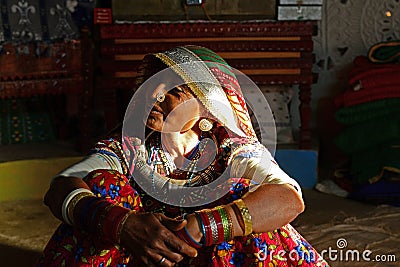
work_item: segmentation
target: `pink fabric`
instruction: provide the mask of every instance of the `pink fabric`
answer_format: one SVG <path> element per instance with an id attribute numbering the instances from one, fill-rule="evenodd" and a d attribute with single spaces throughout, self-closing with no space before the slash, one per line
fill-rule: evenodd
<path id="1" fill-rule="evenodd" d="M 352 91 L 354 90 L 349 89 L 339 95 L 335 99 L 335 104 L 337 108 L 356 105 L 373 101 L 385 99 L 390 98 L 400 98 L 400 85 L 398 86 L 378 87 L 366 90 Z"/>
<path id="2" fill-rule="evenodd" d="M 383 99 L 400 97 L 400 64 L 379 64 L 370 62 L 366 56 L 359 56 L 354 59 L 354 68 L 350 71 L 348 81 L 348 88 L 342 93 L 335 98 L 335 105 L 337 108 L 351 106 Z"/>
<path id="3" fill-rule="evenodd" d="M 354 85 L 359 81 L 369 77 L 374 76 L 378 81 L 383 79 L 379 76 L 387 73 L 397 73 L 397 77 L 393 77 L 393 81 L 399 80 L 400 70 L 400 64 L 379 64 L 370 62 L 367 57 L 359 56 L 354 59 L 353 64 L 354 62 L 354 68 L 350 71 L 348 80 L 350 85 Z"/>

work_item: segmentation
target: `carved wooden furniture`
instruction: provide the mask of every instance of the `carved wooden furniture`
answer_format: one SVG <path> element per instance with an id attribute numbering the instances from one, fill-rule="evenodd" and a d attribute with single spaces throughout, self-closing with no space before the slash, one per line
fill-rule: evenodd
<path id="1" fill-rule="evenodd" d="M 310 111 L 311 85 L 316 78 L 311 69 L 314 61 L 312 37 L 315 31 L 315 22 L 295 21 L 291 22 L 273 21 L 241 22 L 224 22 L 199 22 L 141 23 L 105 25 L 100 26 L 100 56 L 98 64 L 101 73 L 95 82 L 96 90 L 103 91 L 103 95 L 107 127 L 112 128 L 117 121 L 121 121 L 121 115 L 116 107 L 122 105 L 117 100 L 119 90 L 126 91 L 132 90 L 136 73 L 136 67 L 145 54 L 169 49 L 177 45 L 196 44 L 210 48 L 227 60 L 230 65 L 246 74 L 259 85 L 274 84 L 299 85 L 300 91 L 300 114 L 301 118 L 300 141 L 300 148 L 311 148 Z"/>
<path id="2" fill-rule="evenodd" d="M 38 95 L 56 95 L 60 94 L 71 95 L 77 95 L 80 102 L 78 115 L 80 132 L 79 135 L 78 147 L 82 152 L 90 146 L 89 141 L 89 128 L 88 111 L 90 107 L 90 103 L 93 93 L 92 78 L 92 55 L 91 42 L 88 37 L 88 32 L 84 30 L 80 39 L 63 42 L 57 42 L 49 44 L 34 43 L 26 45 L 17 45 L 9 43 L 4 44 L 2 53 L 0 55 L 0 99 L 9 98 L 28 97 Z"/>

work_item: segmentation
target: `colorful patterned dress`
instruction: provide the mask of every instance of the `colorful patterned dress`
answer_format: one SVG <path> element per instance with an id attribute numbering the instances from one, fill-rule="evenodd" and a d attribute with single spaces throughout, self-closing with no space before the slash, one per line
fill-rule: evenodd
<path id="1" fill-rule="evenodd" d="M 255 179 L 240 175 L 240 166 L 251 166 L 251 170 L 260 170 L 257 176 L 265 178 L 264 183 L 279 184 L 291 184 L 301 193 L 298 184 L 280 169 L 264 146 L 258 141 L 251 123 L 239 82 L 229 65 L 220 57 L 212 51 L 199 46 L 186 46 L 172 49 L 162 53 L 146 56 L 138 77 L 150 77 L 159 66 L 153 66 L 156 61 L 172 68 L 185 82 L 193 94 L 215 120 L 211 131 L 205 131 L 201 138 L 213 141 L 215 157 L 199 143 L 188 156 L 189 162 L 188 168 L 184 170 L 175 168 L 160 144 L 160 132 L 147 133 L 144 144 L 138 147 L 134 140 L 124 136 L 99 142 L 91 152 L 90 158 L 105 168 L 88 168 L 82 177 L 97 197 L 105 199 L 110 202 L 140 212 L 162 213 L 169 217 L 173 218 L 205 208 L 209 208 L 232 202 L 260 184 Z M 254 233 L 215 245 L 199 248 L 197 258 L 185 258 L 178 266 L 297 266 L 329 266 L 308 242 L 289 224 L 271 232 L 263 233 Z M 47 267 L 52 266 L 94 266 L 98 267 L 113 266 L 117 267 L 130 266 L 140 266 L 138 260 L 118 244 L 106 243 L 98 233 L 94 235 L 62 223 L 51 238 L 37 266 Z M 227 171 L 231 170 L 227 177 L 228 189 L 215 200 L 207 204 L 187 208 L 183 205 L 168 205 L 147 194 L 138 183 L 138 178 L 148 182 L 153 182 L 158 173 L 161 178 L 176 179 L 185 181 L 185 186 L 193 188 L 212 183 Z M 150 167 L 151 174 L 143 177 L 134 173 L 143 166 Z M 271 168 L 260 168 L 257 159 L 264 159 Z M 205 163 L 206 168 L 198 170 L 197 166 L 205 165 L 201 161 L 212 158 L 210 165 Z M 140 154 L 144 156 L 146 161 L 138 161 Z M 133 113 L 137 118 L 139 113 Z"/>
<path id="2" fill-rule="evenodd" d="M 210 247 L 200 248 L 198 257 L 183 260 L 178 266 L 317 266 L 329 266 L 316 251 L 292 226 L 288 224 L 274 231 L 265 233 L 254 233 L 248 236 L 236 237 L 232 240 Z M 121 143 L 114 139 L 99 142 L 92 153 L 111 155 L 118 158 L 123 164 L 124 174 L 114 170 L 96 170 L 89 174 L 85 180 L 97 196 L 127 208 L 142 212 L 159 212 L 173 218 L 180 216 L 184 213 L 189 213 L 205 207 L 191 208 L 185 208 L 167 205 L 161 203 L 144 192 L 135 182 L 130 175 L 128 164 L 123 152 Z M 128 252 L 116 244 L 107 244 L 98 237 L 62 223 L 50 240 L 37 266 L 132 266 L 140 266 L 135 261 L 134 257 L 130 257 Z M 213 132 L 214 140 L 218 140 L 218 155 L 210 166 L 196 177 L 202 177 L 193 182 L 193 187 L 205 183 L 218 177 L 225 168 L 233 148 L 247 146 L 248 140 L 243 138 L 233 140 L 227 136 L 226 132 L 217 127 Z M 241 178 L 232 178 L 230 191 L 222 198 L 206 206 L 211 207 L 231 202 L 246 193 L 252 184 L 252 180 Z M 157 163 L 155 170 L 164 175 L 168 172 L 166 163 L 160 153 L 155 154 L 151 151 L 161 151 L 157 145 L 157 134 L 153 134 L 148 143 L 147 149 L 148 157 L 153 157 L 153 162 Z M 190 176 L 190 172 L 182 172 L 178 174 L 169 174 L 176 178 Z M 195 154 L 199 156 L 201 152 L 197 150 Z"/>

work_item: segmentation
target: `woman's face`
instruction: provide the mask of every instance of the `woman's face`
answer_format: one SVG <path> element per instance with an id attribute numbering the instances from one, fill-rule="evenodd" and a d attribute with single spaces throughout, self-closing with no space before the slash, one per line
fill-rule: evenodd
<path id="1" fill-rule="evenodd" d="M 184 132 L 191 129 L 199 119 L 200 115 L 201 106 L 198 100 L 194 97 L 189 88 L 185 86 L 177 86 L 167 91 L 165 83 L 160 83 L 148 97 L 147 102 L 149 106 L 153 105 L 147 118 L 146 126 L 153 130 L 161 132 Z M 160 101 L 161 100 L 160 95 L 164 95 L 164 98 L 162 102 L 156 100 L 158 95 Z"/>

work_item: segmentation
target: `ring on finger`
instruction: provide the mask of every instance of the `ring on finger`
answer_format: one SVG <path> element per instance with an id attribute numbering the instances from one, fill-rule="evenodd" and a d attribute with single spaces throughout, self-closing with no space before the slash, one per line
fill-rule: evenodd
<path id="1" fill-rule="evenodd" d="M 159 266 L 160 264 L 160 266 L 165 262 L 166 258 L 164 257 L 162 257 L 158 263 Z"/>

